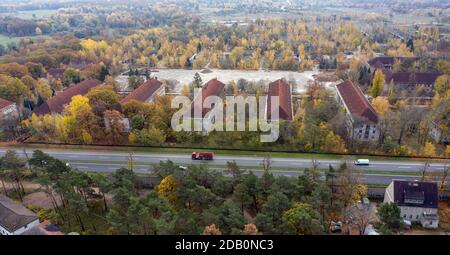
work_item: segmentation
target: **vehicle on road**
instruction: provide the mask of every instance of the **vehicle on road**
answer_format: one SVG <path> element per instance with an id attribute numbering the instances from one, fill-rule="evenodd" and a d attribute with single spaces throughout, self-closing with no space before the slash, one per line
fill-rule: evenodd
<path id="1" fill-rule="evenodd" d="M 213 160 L 214 154 L 215 153 L 209 152 L 192 152 L 192 154 L 191 158 L 194 160 Z"/>
<path id="2" fill-rule="evenodd" d="M 369 165 L 370 161 L 369 163 L 369 159 L 358 159 L 353 163 L 356 165 Z"/>

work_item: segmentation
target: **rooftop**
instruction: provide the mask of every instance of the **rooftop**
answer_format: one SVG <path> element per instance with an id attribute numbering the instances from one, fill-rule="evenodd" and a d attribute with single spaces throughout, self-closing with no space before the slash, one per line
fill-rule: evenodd
<path id="1" fill-rule="evenodd" d="M 198 95 L 191 104 L 191 116 L 195 117 L 194 112 L 194 108 L 196 104 L 201 104 L 202 106 L 202 117 L 206 117 L 204 116 L 212 109 L 210 108 L 203 107 L 203 105 L 204 101 L 210 96 L 219 96 L 223 93 L 225 86 L 225 84 L 216 79 L 212 79 L 209 81 L 202 87 L 201 92 L 201 99 Z"/>
<path id="2" fill-rule="evenodd" d="M 293 119 L 292 104 L 292 98 L 290 85 L 283 79 L 279 79 L 269 84 L 268 94 L 267 109 L 267 119 L 272 120 L 271 118 L 272 112 L 270 111 L 272 103 L 271 96 L 279 96 L 279 119 L 290 121 L 294 120 Z"/>
<path id="3" fill-rule="evenodd" d="M 30 223 L 38 219 L 38 216 L 32 212 L 22 205 L 15 202 L 9 198 L 5 196 L 0 194 L 0 226 L 1 226 L 10 232 L 13 232 Z"/>
<path id="4" fill-rule="evenodd" d="M 2 109 L 12 104 L 14 104 L 14 102 L 1 98 L 0 99 L 0 109 Z"/>
<path id="5" fill-rule="evenodd" d="M 348 80 L 335 86 L 339 94 L 347 108 L 350 114 L 364 118 L 374 123 L 378 123 L 378 115 L 368 101 L 359 87 L 353 84 L 353 81 Z"/>
<path id="6" fill-rule="evenodd" d="M 438 204 L 438 190 L 437 183 L 433 182 L 407 181 L 399 180 L 393 180 L 394 194 L 394 201 L 400 206 L 408 206 L 428 208 L 437 208 Z"/>
<path id="7" fill-rule="evenodd" d="M 149 79 L 137 88 L 126 97 L 125 98 L 121 100 L 121 104 L 123 104 L 132 101 L 130 100 L 135 100 L 140 102 L 144 102 L 150 98 L 162 85 L 162 83 L 156 79 Z"/>
<path id="8" fill-rule="evenodd" d="M 69 104 L 73 96 L 80 95 L 84 95 L 89 92 L 89 90 L 103 83 L 96 79 L 88 79 L 90 80 L 85 80 L 77 84 L 73 85 L 69 87 L 63 91 L 58 93 L 53 97 L 48 100 L 44 103 L 34 109 L 34 113 L 38 115 L 53 113 L 61 113 L 64 109 L 64 105 Z"/>

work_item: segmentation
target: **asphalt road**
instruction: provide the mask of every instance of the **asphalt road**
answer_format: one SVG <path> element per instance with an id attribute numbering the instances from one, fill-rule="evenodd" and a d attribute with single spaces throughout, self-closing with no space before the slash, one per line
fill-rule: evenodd
<path id="1" fill-rule="evenodd" d="M 81 171 L 98 172 L 113 172 L 122 166 L 126 167 L 127 165 L 129 154 L 125 152 L 90 151 L 61 149 L 42 149 L 45 153 L 71 164 L 71 166 Z M 414 180 L 418 178 L 425 162 L 404 160 L 392 161 L 378 161 L 371 160 L 370 166 L 357 166 L 362 172 L 364 181 L 368 183 L 379 184 L 386 184 L 390 183 L 392 179 L 401 179 Z M 153 164 L 157 164 L 161 161 L 170 160 L 178 164 L 186 166 L 192 164 L 200 164 L 203 162 L 191 160 L 190 154 L 154 154 L 133 152 L 134 165 L 134 171 L 138 173 L 151 173 Z M 247 170 L 252 170 L 257 175 L 261 174 L 261 164 L 264 157 L 258 156 L 224 156 L 216 155 L 213 161 L 207 161 L 211 168 L 221 171 L 225 168 L 226 162 L 234 160 L 240 166 Z M 297 171 L 312 166 L 312 159 L 288 158 L 272 158 L 273 175 L 296 176 L 302 174 Z M 326 169 L 330 165 L 337 167 L 342 161 L 336 160 L 321 159 L 317 160 L 320 168 Z M 445 165 L 444 162 L 432 162 L 427 170 L 437 172 L 444 170 Z M 25 156 L 21 149 L 15 149 L 19 156 Z M 6 152 L 7 148 L 0 148 L 0 156 Z M 28 156 L 31 157 L 32 149 L 27 149 Z"/>

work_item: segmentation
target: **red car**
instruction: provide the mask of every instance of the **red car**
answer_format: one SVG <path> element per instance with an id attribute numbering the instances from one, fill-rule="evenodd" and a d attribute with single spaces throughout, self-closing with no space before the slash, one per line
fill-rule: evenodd
<path id="1" fill-rule="evenodd" d="M 213 160 L 214 154 L 215 153 L 209 152 L 192 152 L 192 156 L 191 156 L 193 160 Z"/>

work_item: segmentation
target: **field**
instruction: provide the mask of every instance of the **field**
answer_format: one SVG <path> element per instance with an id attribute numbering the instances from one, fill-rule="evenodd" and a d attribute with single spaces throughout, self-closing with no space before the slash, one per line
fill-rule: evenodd
<path id="1" fill-rule="evenodd" d="M 23 11 L 6 13 L 0 14 L 6 16 L 11 16 L 23 19 L 38 19 L 47 18 L 56 13 L 58 11 L 56 10 L 45 9 L 41 10 L 37 10 Z"/>
<path id="2" fill-rule="evenodd" d="M 23 38 L 47 38 L 47 36 L 36 36 L 18 37 L 11 37 L 3 35 L 0 35 L 0 45 L 4 45 L 5 46 L 9 43 L 17 43 Z"/>

